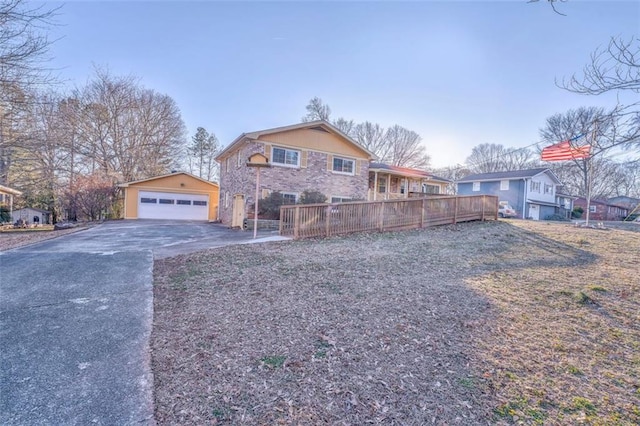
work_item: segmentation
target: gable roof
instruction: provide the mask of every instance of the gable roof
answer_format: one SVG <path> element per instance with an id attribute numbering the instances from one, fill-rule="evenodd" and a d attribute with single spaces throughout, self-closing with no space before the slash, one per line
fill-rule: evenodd
<path id="1" fill-rule="evenodd" d="M 0 185 L 0 192 L 6 193 L 18 196 L 23 194 L 22 193 L 22 192 L 2 185 Z"/>
<path id="2" fill-rule="evenodd" d="M 25 208 L 14 210 L 13 213 L 19 213 L 25 211 L 34 211 L 36 212 L 49 214 L 51 213 L 50 211 L 38 208 L 30 207 L 25 207 Z"/>
<path id="3" fill-rule="evenodd" d="M 315 120 L 317 121 L 305 122 L 291 125 L 245 133 L 243 133 L 234 140 L 215 157 L 215 160 L 220 162 L 227 154 L 233 151 L 247 139 L 256 140 L 263 136 L 271 134 L 294 130 L 307 129 L 314 129 L 326 131 L 329 133 L 333 133 L 344 139 L 348 143 L 365 153 L 373 159 L 377 158 L 375 154 L 366 149 L 350 137 L 337 128 L 326 121 L 322 120 Z"/>
<path id="4" fill-rule="evenodd" d="M 438 177 L 430 173 L 423 170 L 408 168 L 381 163 L 371 162 L 369 168 L 370 171 L 380 170 L 392 172 L 392 173 L 408 177 L 415 177 L 427 179 L 432 180 L 436 180 L 444 182 L 451 182 L 450 180 L 443 178 Z"/>
<path id="5" fill-rule="evenodd" d="M 559 180 L 551 170 L 547 168 L 537 168 L 533 169 L 520 170 L 497 172 L 484 173 L 469 175 L 457 181 L 459 182 L 488 181 L 520 179 L 531 178 L 541 174 L 547 172 L 557 184 L 561 184 Z"/>
<path id="6" fill-rule="evenodd" d="M 118 187 L 125 188 L 135 184 L 156 180 L 178 175 L 184 175 L 189 177 L 200 181 L 217 187 L 218 184 L 199 177 L 186 172 L 174 172 L 167 174 L 153 177 L 140 180 L 134 181 L 118 184 Z"/>

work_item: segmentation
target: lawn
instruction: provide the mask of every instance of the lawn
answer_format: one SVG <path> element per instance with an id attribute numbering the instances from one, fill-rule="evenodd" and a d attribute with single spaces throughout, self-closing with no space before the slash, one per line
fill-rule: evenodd
<path id="1" fill-rule="evenodd" d="M 629 425 L 640 423 L 640 321 L 639 234 L 631 231 L 575 228 L 571 225 L 517 220 L 465 224 L 413 231 L 227 247 L 158 261 L 155 266 L 155 310 L 152 351 L 157 421 L 161 424 L 439 424 L 596 424 Z"/>

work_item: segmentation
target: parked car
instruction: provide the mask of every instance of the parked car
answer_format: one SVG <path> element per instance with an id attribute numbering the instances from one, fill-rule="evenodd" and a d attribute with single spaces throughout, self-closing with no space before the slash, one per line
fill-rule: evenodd
<path id="1" fill-rule="evenodd" d="M 499 206 L 498 215 L 499 217 L 504 218 L 516 217 L 517 215 L 516 211 L 510 205 L 506 204 L 500 204 Z"/>

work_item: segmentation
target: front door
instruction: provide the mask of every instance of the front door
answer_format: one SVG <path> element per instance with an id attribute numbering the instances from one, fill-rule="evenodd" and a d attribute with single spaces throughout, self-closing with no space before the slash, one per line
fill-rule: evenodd
<path id="1" fill-rule="evenodd" d="M 240 194 L 236 194 L 233 199 L 232 222 L 231 227 L 238 227 L 242 228 L 245 216 L 245 210 L 244 195 Z"/>
<path id="2" fill-rule="evenodd" d="M 529 209 L 529 217 L 534 220 L 539 220 L 540 212 L 540 205 L 530 204 Z"/>

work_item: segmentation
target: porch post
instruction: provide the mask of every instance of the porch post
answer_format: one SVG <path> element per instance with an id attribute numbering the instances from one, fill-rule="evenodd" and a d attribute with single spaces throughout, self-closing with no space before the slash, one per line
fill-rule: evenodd
<path id="1" fill-rule="evenodd" d="M 376 170 L 374 173 L 374 186 L 373 201 L 375 201 L 377 200 L 378 184 L 378 173 Z"/>

